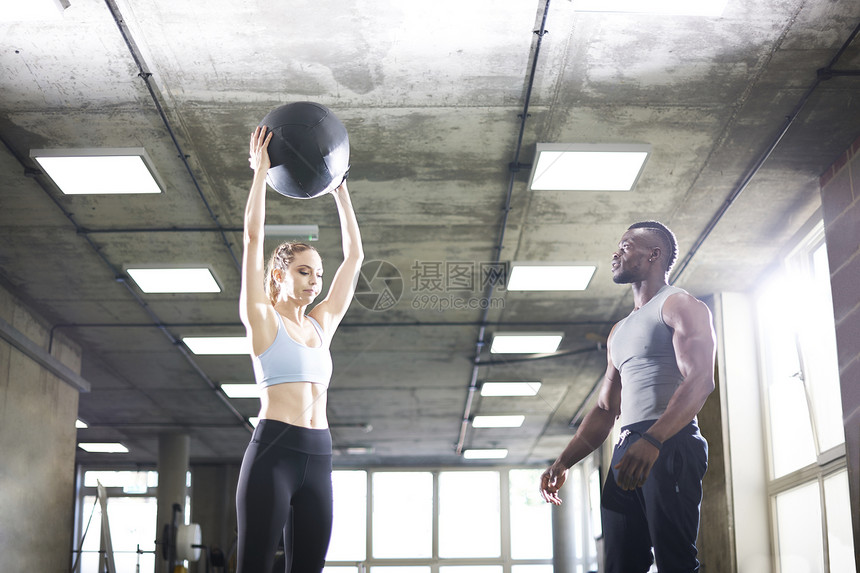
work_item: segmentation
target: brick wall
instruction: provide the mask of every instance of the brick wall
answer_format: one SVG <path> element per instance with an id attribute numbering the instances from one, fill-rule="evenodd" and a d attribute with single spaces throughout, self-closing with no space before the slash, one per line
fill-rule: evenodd
<path id="1" fill-rule="evenodd" d="M 820 188 L 830 269 L 844 420 L 855 548 L 860 548 L 860 137 L 834 163 L 820 178 Z"/>

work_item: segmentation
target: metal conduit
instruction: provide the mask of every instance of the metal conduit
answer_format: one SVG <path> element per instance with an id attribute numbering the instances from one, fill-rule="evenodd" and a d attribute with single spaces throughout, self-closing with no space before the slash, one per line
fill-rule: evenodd
<path id="1" fill-rule="evenodd" d="M 494 263 L 500 262 L 507 222 L 509 215 L 514 184 L 517 173 L 522 166 L 519 162 L 526 121 L 528 117 L 528 110 L 536 73 L 538 60 L 543 38 L 547 32 L 545 28 L 549 8 L 551 0 L 546 0 L 544 6 L 540 28 L 533 32 L 537 37 L 522 112 L 520 118 L 520 126 L 513 160 L 509 165 L 509 182 L 497 244 L 495 248 Z M 457 455 L 461 455 L 464 447 L 474 395 L 477 390 L 478 371 L 481 366 L 481 355 L 485 342 L 486 328 L 488 324 L 489 308 L 485 308 L 482 313 L 475 349 L 475 356 L 458 440 L 455 450 Z M 495 281 L 489 281 L 486 291 L 486 300 L 490 299 L 495 289 Z"/>
<path id="2" fill-rule="evenodd" d="M 136 45 L 133 41 L 115 0 L 104 0 L 139 71 L 139 76 L 144 82 L 157 111 L 164 125 L 193 184 L 210 217 L 216 225 L 223 242 L 231 256 L 237 269 L 241 270 L 241 264 L 228 241 L 225 231 L 204 195 L 200 185 L 193 171 L 169 121 L 159 101 L 151 82 L 151 73 L 145 67 Z"/>
<path id="3" fill-rule="evenodd" d="M 673 284 L 679 279 L 693 258 L 728 210 L 746 188 L 776 148 L 809 100 L 812 95 L 822 82 L 836 76 L 845 76 L 860 75 L 860 71 L 840 70 L 833 70 L 834 66 L 860 32 L 860 24 L 858 24 L 826 67 L 818 70 L 816 79 L 803 95 L 798 103 L 786 119 L 778 134 L 738 185 L 729 195 L 708 223 L 691 248 L 675 269 L 669 282 Z"/>

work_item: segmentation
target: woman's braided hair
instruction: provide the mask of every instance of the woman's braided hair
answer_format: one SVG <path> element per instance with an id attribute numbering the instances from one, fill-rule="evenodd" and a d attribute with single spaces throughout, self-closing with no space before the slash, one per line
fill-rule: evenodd
<path id="1" fill-rule="evenodd" d="M 302 242 L 285 242 L 278 246 L 273 252 L 269 260 L 267 267 L 267 278 L 265 285 L 266 293 L 272 305 L 275 305 L 280 295 L 280 285 L 274 276 L 274 271 L 277 269 L 285 273 L 297 254 L 309 250 L 317 251 L 314 247 Z"/>

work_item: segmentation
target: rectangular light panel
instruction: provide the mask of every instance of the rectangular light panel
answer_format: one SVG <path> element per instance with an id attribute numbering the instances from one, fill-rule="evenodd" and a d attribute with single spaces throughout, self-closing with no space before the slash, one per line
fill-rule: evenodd
<path id="1" fill-rule="evenodd" d="M 463 451 L 463 457 L 466 459 L 502 459 L 508 456 L 508 449 L 468 449 Z"/>
<path id="2" fill-rule="evenodd" d="M 80 429 L 84 429 L 88 428 L 88 425 L 80 419 L 76 419 L 75 428 Z"/>
<path id="3" fill-rule="evenodd" d="M 651 145 L 643 144 L 560 144 L 538 143 L 529 186 L 530 190 L 613 191 L 631 191 L 641 173 L 651 149 Z"/>
<path id="4" fill-rule="evenodd" d="M 471 423 L 474 428 L 514 428 L 521 427 L 524 421 L 525 415 L 476 415 Z"/>
<path id="5" fill-rule="evenodd" d="M 130 194 L 161 193 L 162 189 L 158 182 L 156 173 L 148 156 L 143 148 L 91 148 L 87 149 L 33 149 L 29 155 L 34 158 L 63 193 L 68 195 L 89 194 Z"/>
<path id="6" fill-rule="evenodd" d="M 78 447 L 88 452 L 95 453 L 128 453 L 128 449 L 120 443 L 78 443 Z"/>
<path id="7" fill-rule="evenodd" d="M 217 293 L 222 291 L 211 272 L 208 268 L 130 268 L 125 270 L 144 293 L 150 294 L 155 293 Z"/>
<path id="8" fill-rule="evenodd" d="M 530 333 L 523 332 L 519 333 L 496 333 L 493 337 L 490 353 L 511 353 L 518 354 L 541 353 L 552 353 L 556 351 L 563 337 L 563 333 Z"/>
<path id="9" fill-rule="evenodd" d="M 506 288 L 510 291 L 581 291 L 586 289 L 596 270 L 596 266 L 590 265 L 546 264 L 517 262 L 513 262 L 510 279 Z"/>
<path id="10" fill-rule="evenodd" d="M 229 383 L 227 384 L 221 384 L 220 387 L 229 398 L 260 398 L 260 390 L 256 383 Z"/>
<path id="11" fill-rule="evenodd" d="M 721 16 L 728 0 L 573 0 L 573 11 L 596 12 L 615 12 L 638 13 L 670 15 L 681 15 L 715 17 Z"/>
<path id="12" fill-rule="evenodd" d="M 538 392 L 541 386 L 541 382 L 484 382 L 481 387 L 480 395 L 484 397 L 526 396 L 535 396 Z"/>
<path id="13" fill-rule="evenodd" d="M 249 354 L 251 349 L 250 342 L 246 336 L 239 337 L 185 337 L 181 340 L 195 355 L 234 355 Z"/>

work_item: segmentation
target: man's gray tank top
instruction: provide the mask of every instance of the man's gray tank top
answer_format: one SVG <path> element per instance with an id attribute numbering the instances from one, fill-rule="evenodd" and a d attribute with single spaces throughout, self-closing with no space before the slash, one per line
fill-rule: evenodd
<path id="1" fill-rule="evenodd" d="M 610 342 L 610 353 L 612 362 L 621 375 L 621 414 L 619 423 L 622 427 L 634 423 L 659 418 L 664 412 L 673 394 L 684 378 L 678 368 L 672 340 L 674 332 L 663 322 L 662 309 L 667 297 L 677 293 L 686 293 L 683 289 L 667 285 L 660 289 L 655 296 L 639 309 L 633 311 L 616 326 Z"/>

